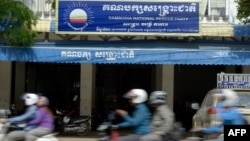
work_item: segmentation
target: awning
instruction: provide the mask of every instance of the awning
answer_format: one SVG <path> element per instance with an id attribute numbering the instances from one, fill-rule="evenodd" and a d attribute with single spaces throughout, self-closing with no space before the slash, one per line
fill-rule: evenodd
<path id="1" fill-rule="evenodd" d="M 120 41 L 98 42 L 73 42 L 45 43 L 47 42 L 37 43 L 34 47 L 28 48 L 20 48 L 4 46 L 0 46 L 0 61 L 40 62 L 67 63 L 84 63 L 107 64 L 126 64 L 124 63 L 133 64 L 178 64 L 201 65 L 250 65 L 250 50 L 249 43 L 239 44 L 234 42 L 220 43 L 202 43 L 176 42 L 154 41 L 146 41 L 136 41 L 124 42 Z"/>
<path id="2" fill-rule="evenodd" d="M 249 24 L 247 25 L 234 25 L 234 37 L 250 37 L 250 25 Z"/>

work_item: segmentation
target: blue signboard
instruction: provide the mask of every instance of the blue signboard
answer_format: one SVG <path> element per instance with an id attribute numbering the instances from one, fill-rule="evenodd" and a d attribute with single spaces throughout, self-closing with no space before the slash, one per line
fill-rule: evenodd
<path id="1" fill-rule="evenodd" d="M 58 0 L 57 6 L 58 10 L 57 17 L 57 28 L 56 32 L 66 34 L 64 33 L 83 34 L 116 34 L 147 35 L 174 34 L 178 33 L 185 34 L 199 34 L 199 2 L 174 2 L 158 1 L 154 2 L 144 1 L 125 1 L 127 0 L 120 1 L 110 0 L 106 1 L 100 0 L 94 0 L 90 1 L 82 0 L 78 1 L 68 0 Z"/>

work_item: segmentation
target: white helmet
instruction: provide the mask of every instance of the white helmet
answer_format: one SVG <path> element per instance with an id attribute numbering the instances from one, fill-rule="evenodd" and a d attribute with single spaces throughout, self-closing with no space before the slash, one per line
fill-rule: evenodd
<path id="1" fill-rule="evenodd" d="M 39 96 L 37 94 L 33 93 L 25 93 L 22 97 L 22 98 L 25 102 L 26 105 L 29 106 L 33 105 L 37 103 L 39 99 Z"/>
<path id="2" fill-rule="evenodd" d="M 230 89 L 223 89 L 222 88 L 221 93 L 223 97 L 224 98 L 223 103 L 225 106 L 235 106 L 237 104 L 238 100 L 238 96 L 236 92 Z"/>
<path id="3" fill-rule="evenodd" d="M 142 103 L 146 101 L 148 97 L 147 92 L 145 90 L 141 89 L 133 89 L 131 90 L 123 96 L 128 99 L 132 99 L 132 102 L 136 104 Z"/>
<path id="4" fill-rule="evenodd" d="M 155 104 L 162 104 L 166 103 L 167 93 L 164 91 L 155 91 L 150 94 L 149 103 L 150 104 L 154 105 Z"/>

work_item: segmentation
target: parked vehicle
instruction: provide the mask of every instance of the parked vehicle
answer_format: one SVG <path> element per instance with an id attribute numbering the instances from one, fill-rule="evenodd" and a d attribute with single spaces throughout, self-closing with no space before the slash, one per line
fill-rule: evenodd
<path id="1" fill-rule="evenodd" d="M 221 122 L 219 118 L 216 114 L 216 112 L 215 108 L 218 103 L 218 100 L 213 98 L 212 95 L 212 94 L 217 93 L 215 92 L 219 90 L 217 89 L 212 89 L 214 90 L 210 90 L 206 95 L 200 107 L 197 107 L 198 105 L 194 103 L 193 104 L 193 108 L 198 109 L 194 116 L 193 117 L 193 127 L 204 127 L 204 128 L 220 124 Z M 244 90 L 235 90 L 237 93 L 239 97 L 239 100 L 237 106 L 238 110 L 242 113 L 245 119 L 249 124 L 250 122 L 250 91 Z"/>
<path id="2" fill-rule="evenodd" d="M 238 95 L 239 99 L 237 101 L 237 105 L 236 105 L 238 109 L 243 115 L 247 125 L 248 124 L 250 123 L 250 102 L 249 104 L 250 98 L 250 74 L 232 73 L 226 73 L 222 72 L 217 74 L 217 86 L 216 88 L 209 91 L 206 95 L 200 107 L 197 103 L 193 103 L 193 108 L 197 109 L 196 113 L 193 117 L 193 127 L 208 127 L 220 124 L 221 122 L 218 116 L 217 115 L 215 108 L 216 107 L 218 103 L 218 99 L 213 98 L 212 96 L 217 90 L 224 89 L 231 89 L 235 91 Z"/>
<path id="3" fill-rule="evenodd" d="M 186 133 L 186 137 L 179 141 L 206 141 L 213 140 L 221 138 L 223 138 L 224 134 L 223 133 L 219 133 L 207 134 L 203 132 L 199 131 L 196 131 L 192 130 L 194 131 L 189 131 Z"/>
<path id="4" fill-rule="evenodd" d="M 55 119 L 55 129 L 57 132 L 64 133 L 70 133 L 76 134 L 80 136 L 86 135 L 89 132 L 90 128 L 90 117 L 89 115 L 85 115 L 77 116 L 73 114 L 75 112 L 71 111 L 67 112 L 60 111 L 57 109 L 56 108 L 56 113 L 57 115 Z"/>

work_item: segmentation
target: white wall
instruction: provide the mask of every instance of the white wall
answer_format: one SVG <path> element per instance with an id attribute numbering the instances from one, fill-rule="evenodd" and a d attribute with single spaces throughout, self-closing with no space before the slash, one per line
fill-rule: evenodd
<path id="1" fill-rule="evenodd" d="M 240 24 L 240 21 L 236 18 L 237 14 L 237 4 L 238 3 L 234 2 L 234 0 L 228 0 L 228 7 L 229 5 L 228 10 L 229 18 L 229 22 L 233 24 Z"/>

